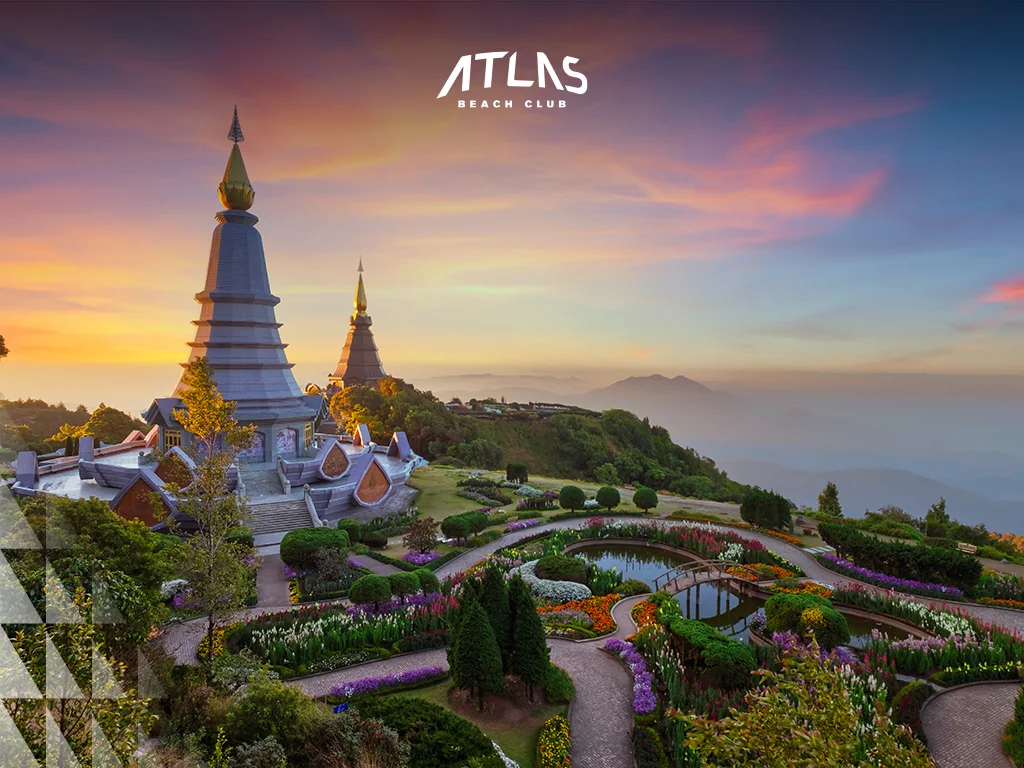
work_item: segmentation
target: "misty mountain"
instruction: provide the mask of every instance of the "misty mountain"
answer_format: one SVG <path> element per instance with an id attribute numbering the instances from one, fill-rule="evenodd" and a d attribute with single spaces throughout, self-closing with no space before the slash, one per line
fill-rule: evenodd
<path id="1" fill-rule="evenodd" d="M 845 469 L 823 472 L 796 470 L 768 461 L 719 461 L 717 466 L 726 470 L 731 478 L 739 482 L 773 489 L 799 504 L 817 508 L 817 497 L 828 481 L 836 482 L 845 516 L 862 517 L 865 510 L 876 510 L 888 504 L 895 504 L 916 517 L 923 516 L 930 505 L 944 497 L 951 516 L 966 524 L 985 523 L 989 530 L 1024 533 L 1024 503 L 998 501 L 915 473 L 891 469 Z"/>

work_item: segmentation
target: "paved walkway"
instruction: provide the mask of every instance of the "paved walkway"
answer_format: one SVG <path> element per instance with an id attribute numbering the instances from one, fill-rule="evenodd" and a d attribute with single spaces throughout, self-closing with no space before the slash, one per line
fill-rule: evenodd
<path id="1" fill-rule="evenodd" d="M 257 606 L 262 607 L 290 605 L 290 595 L 288 581 L 284 569 L 284 564 L 279 554 L 263 555 L 263 562 L 257 572 L 257 589 L 258 599 Z"/>
<path id="2" fill-rule="evenodd" d="M 922 720 L 931 756 L 939 768 L 1001 768 L 1011 765 L 1000 749 L 1004 727 L 1013 716 L 1014 701 L 1021 684 L 1011 682 L 986 684 L 954 689 L 936 696 L 922 713 Z"/>
<path id="3" fill-rule="evenodd" d="M 367 555 L 355 555 L 349 557 L 349 560 L 357 564 L 378 575 L 387 576 L 395 573 L 402 572 L 398 567 L 385 563 L 379 561 Z"/>

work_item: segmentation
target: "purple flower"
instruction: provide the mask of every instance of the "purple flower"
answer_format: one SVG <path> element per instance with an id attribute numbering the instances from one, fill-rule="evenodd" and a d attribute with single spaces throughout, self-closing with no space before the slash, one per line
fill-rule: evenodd
<path id="1" fill-rule="evenodd" d="M 434 551 L 430 551 L 425 553 L 411 552 L 406 553 L 402 559 L 414 565 L 422 566 L 438 558 L 438 554 Z"/>
<path id="2" fill-rule="evenodd" d="M 508 524 L 507 531 L 512 532 L 539 525 L 540 521 L 537 519 L 529 519 L 531 520 L 519 521 Z"/>
<path id="3" fill-rule="evenodd" d="M 414 669 L 395 674 L 367 677 L 336 685 L 331 690 L 331 695 L 345 698 L 368 693 L 385 688 L 391 688 L 403 685 L 410 685 L 441 676 L 445 672 L 441 666 L 428 666 Z"/>
<path id="4" fill-rule="evenodd" d="M 611 638 L 606 643 L 605 648 L 618 656 L 630 667 L 633 677 L 633 683 L 634 699 L 633 706 L 635 714 L 647 714 L 653 711 L 657 705 L 657 699 L 653 691 L 653 675 L 647 670 L 645 660 L 632 643 L 615 638 Z"/>
<path id="5" fill-rule="evenodd" d="M 819 556 L 833 565 L 838 572 L 881 586 L 889 588 L 906 590 L 912 592 L 922 592 L 947 597 L 964 598 L 963 592 L 957 588 L 935 583 L 928 583 L 896 577 L 864 568 L 830 553 L 826 553 Z"/>

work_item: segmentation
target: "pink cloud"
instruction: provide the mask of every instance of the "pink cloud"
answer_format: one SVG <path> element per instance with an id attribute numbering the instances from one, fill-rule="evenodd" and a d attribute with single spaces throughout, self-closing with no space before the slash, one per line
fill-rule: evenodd
<path id="1" fill-rule="evenodd" d="M 987 303 L 1013 303 L 1024 302 L 1024 275 L 1004 279 L 996 282 L 986 293 L 979 297 L 979 301 Z"/>

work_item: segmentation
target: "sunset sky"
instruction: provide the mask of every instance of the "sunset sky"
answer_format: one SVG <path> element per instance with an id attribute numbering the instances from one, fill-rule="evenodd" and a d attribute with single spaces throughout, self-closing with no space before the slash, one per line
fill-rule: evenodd
<path id="1" fill-rule="evenodd" d="M 12 352 L 0 365 L 0 393 L 95 405 L 101 398 L 135 412 L 171 390 L 186 359 L 207 261 L 232 108 L 237 103 L 273 289 L 283 300 L 276 311 L 300 387 L 333 371 L 347 330 L 358 259 L 363 259 L 373 327 L 386 370 L 407 379 L 459 372 L 536 372 L 581 376 L 595 384 L 647 373 L 756 380 L 762 371 L 1024 374 L 1024 177 L 1021 22 L 1010 5 L 754 4 L 314 5 L 310 4 L 7 5 L 0 32 L 0 330 Z M 586 94 L 482 86 L 482 69 L 475 69 L 472 92 L 435 98 L 460 56 L 487 51 L 519 51 L 519 76 L 533 78 L 537 50 L 556 62 L 573 55 L 590 83 Z M 514 109 L 459 110 L 457 98 L 514 98 Z M 527 110 L 523 100 L 566 98 L 565 110 Z"/>

